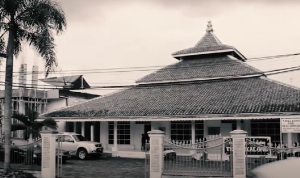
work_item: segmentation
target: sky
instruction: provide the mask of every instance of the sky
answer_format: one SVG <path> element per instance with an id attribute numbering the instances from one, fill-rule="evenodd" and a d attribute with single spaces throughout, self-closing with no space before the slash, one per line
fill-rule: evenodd
<path id="1" fill-rule="evenodd" d="M 57 73 L 50 75 L 59 77 L 78 74 L 82 74 L 91 86 L 132 84 L 136 80 L 154 71 L 150 70 L 141 72 L 109 72 L 88 73 L 79 70 L 158 66 L 164 66 L 178 62 L 171 56 L 173 52 L 193 46 L 205 33 L 207 22 L 211 20 L 215 34 L 223 44 L 234 46 L 244 55 L 249 58 L 295 53 L 300 53 L 300 24 L 297 19 L 300 15 L 300 1 L 296 0 L 208 0 L 87 0 L 58 0 L 65 12 L 68 24 L 66 31 L 61 35 L 56 37 L 56 49 L 59 67 L 56 69 Z M 252 62 L 248 64 L 265 71 L 300 65 L 300 56 Z M 39 65 L 39 70 L 43 70 L 43 62 L 30 47 L 24 47 L 22 54 L 16 59 L 14 71 L 18 71 L 21 62 L 25 61 L 28 67 L 29 72 L 34 64 Z M 300 71 L 269 77 L 285 83 L 300 87 Z M 101 90 L 85 90 L 84 92 L 100 94 L 107 94 L 114 90 Z M 4 63 L 2 62 L 1 72 L 4 70 Z M 38 78 L 44 78 L 43 73 Z M 4 80 L 3 73 L 0 80 Z M 19 81 L 16 76 L 14 82 Z"/>

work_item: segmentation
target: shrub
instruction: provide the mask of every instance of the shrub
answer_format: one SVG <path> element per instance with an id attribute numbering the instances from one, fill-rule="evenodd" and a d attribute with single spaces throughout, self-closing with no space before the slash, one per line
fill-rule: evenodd
<path id="1" fill-rule="evenodd" d="M 8 174 L 6 175 L 5 176 L 4 172 L 0 172 L 0 178 L 37 178 L 32 174 L 27 172 L 19 171 L 13 171 Z"/>

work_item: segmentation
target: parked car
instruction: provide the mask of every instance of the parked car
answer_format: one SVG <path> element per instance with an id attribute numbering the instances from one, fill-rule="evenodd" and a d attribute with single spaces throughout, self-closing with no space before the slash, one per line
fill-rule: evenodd
<path id="1" fill-rule="evenodd" d="M 18 148 L 19 147 L 12 146 L 11 149 L 10 153 L 10 157 L 11 163 L 16 164 L 20 164 L 24 162 L 25 158 L 25 152 L 27 152 L 23 150 Z M 4 158 L 5 154 L 3 145 L 1 143 L 0 148 L 0 161 L 3 162 L 4 162 Z"/>
<path id="2" fill-rule="evenodd" d="M 62 164 L 65 164 L 71 157 L 70 153 L 68 152 L 70 151 L 60 150 L 62 151 L 56 150 L 56 163 L 58 163 L 59 158 L 59 154 L 61 154 L 62 160 Z M 34 150 L 33 159 L 35 164 L 36 163 L 37 165 L 41 165 L 42 155 L 42 151 L 41 147 L 37 145 Z"/>
<path id="3" fill-rule="evenodd" d="M 64 150 L 69 151 L 72 156 L 75 156 L 82 160 L 86 159 L 89 157 L 98 157 L 102 155 L 103 153 L 103 148 L 101 143 L 97 142 L 89 141 L 83 136 L 79 134 L 71 132 L 62 132 L 58 134 L 58 136 L 57 143 L 59 138 L 60 139 L 62 148 Z M 57 146 L 58 148 L 58 143 Z"/>
<path id="4" fill-rule="evenodd" d="M 272 162 L 273 163 L 264 164 L 256 168 L 251 171 L 254 175 L 253 177 L 256 178 L 281 178 L 285 177 L 292 178 L 299 178 L 299 170 L 300 158 L 296 157 L 289 157 L 288 159 Z"/>
<path id="5" fill-rule="evenodd" d="M 173 160 L 177 159 L 176 158 L 176 154 L 177 155 L 175 151 L 171 148 L 164 148 L 164 153 L 163 151 L 164 157 L 164 159 Z M 150 144 L 146 144 L 145 149 L 146 151 L 150 151 Z"/>
<path id="6" fill-rule="evenodd" d="M 174 160 L 176 159 L 176 152 L 174 150 L 170 149 L 164 148 L 164 157 L 165 159 Z"/>

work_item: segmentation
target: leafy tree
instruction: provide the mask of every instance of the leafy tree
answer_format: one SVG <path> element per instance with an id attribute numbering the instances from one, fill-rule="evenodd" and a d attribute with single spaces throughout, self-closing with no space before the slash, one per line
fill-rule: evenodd
<path id="1" fill-rule="evenodd" d="M 0 34 L 0 56 L 6 58 L 5 87 L 4 121 L 4 146 L 5 152 L 4 171 L 6 174 L 10 172 L 10 143 L 12 107 L 11 109 L 12 102 L 13 72 L 13 67 L 14 57 L 18 55 L 22 50 L 22 42 L 26 42 L 37 51 L 37 52 L 45 61 L 46 77 L 50 73 L 57 64 L 56 60 L 54 38 L 54 34 L 59 34 L 65 30 L 66 24 L 66 20 L 65 15 L 61 7 L 55 1 L 49 0 L 0 0 L 0 30 L 2 34 Z"/>

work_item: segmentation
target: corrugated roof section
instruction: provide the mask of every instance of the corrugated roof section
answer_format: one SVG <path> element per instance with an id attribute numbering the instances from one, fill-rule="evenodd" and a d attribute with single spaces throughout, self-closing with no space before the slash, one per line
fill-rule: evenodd
<path id="1" fill-rule="evenodd" d="M 83 89 L 90 88 L 89 84 L 86 81 L 83 77 L 82 75 L 75 75 L 71 76 L 55 77 L 48 78 L 42 79 L 40 79 L 40 80 L 46 83 L 55 87 L 60 87 L 72 90 L 79 89 Z"/>

